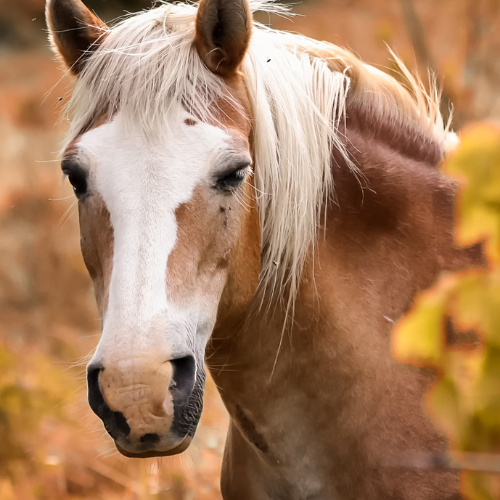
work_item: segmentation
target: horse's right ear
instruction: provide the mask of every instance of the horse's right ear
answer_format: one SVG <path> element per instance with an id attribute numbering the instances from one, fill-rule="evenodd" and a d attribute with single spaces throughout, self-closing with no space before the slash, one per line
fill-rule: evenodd
<path id="1" fill-rule="evenodd" d="M 49 37 L 53 48 L 73 74 L 77 75 L 81 72 L 88 57 L 98 46 L 108 32 L 108 27 L 79 0 L 47 0 L 46 7 L 46 18 L 50 33 Z"/>
<path id="2" fill-rule="evenodd" d="M 238 71 L 249 44 L 252 28 L 252 14 L 250 9 L 249 0 L 200 0 L 196 20 L 196 35 L 195 39 L 196 47 L 200 56 L 210 70 L 222 76 L 229 76 Z"/>

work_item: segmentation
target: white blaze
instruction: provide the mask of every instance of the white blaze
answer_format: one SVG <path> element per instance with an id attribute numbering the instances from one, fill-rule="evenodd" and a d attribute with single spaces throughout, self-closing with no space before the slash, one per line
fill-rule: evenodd
<path id="1" fill-rule="evenodd" d="M 194 329 L 200 317 L 187 318 L 167 302 L 167 260 L 176 243 L 177 226 L 175 211 L 181 204 L 189 201 L 196 186 L 204 181 L 210 182 L 210 172 L 218 156 L 227 146 L 229 136 L 222 129 L 199 122 L 193 126 L 185 125 L 184 119 L 195 119 L 179 106 L 161 139 L 161 143 L 149 143 L 140 131 L 124 125 L 120 112 L 111 121 L 84 134 L 78 144 L 84 162 L 88 162 L 95 177 L 89 188 L 98 191 L 107 206 L 114 235 L 113 267 L 109 287 L 108 307 L 103 322 L 103 334 L 97 352 L 109 349 L 125 349 L 133 355 L 157 347 L 165 346 L 167 330 Z M 191 316 L 198 316 L 201 311 L 191 311 Z M 171 335 L 169 349 L 175 348 Z M 175 337 L 183 332 L 169 331 Z"/>

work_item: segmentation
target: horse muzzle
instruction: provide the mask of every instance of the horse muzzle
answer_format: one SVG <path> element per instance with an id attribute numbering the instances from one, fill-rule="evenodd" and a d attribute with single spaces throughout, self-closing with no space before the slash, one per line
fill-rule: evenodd
<path id="1" fill-rule="evenodd" d="M 201 412 L 200 395 L 202 398 L 203 388 L 198 387 L 202 381 L 197 373 L 195 358 L 191 353 L 180 358 L 160 361 L 158 355 L 152 357 L 146 356 L 115 360 L 92 361 L 87 367 L 88 398 L 91 409 L 100 417 L 107 431 L 114 440 L 118 451 L 128 457 L 140 458 L 172 455 L 180 453 L 188 447 L 194 434 Z M 200 410 L 193 412 L 193 408 Z"/>

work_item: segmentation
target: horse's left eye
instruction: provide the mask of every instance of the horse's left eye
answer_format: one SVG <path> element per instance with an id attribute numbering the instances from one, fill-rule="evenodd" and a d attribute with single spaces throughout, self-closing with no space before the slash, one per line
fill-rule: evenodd
<path id="1" fill-rule="evenodd" d="M 223 175 L 217 179 L 216 183 L 216 187 L 222 189 L 231 191 L 241 185 L 246 178 L 250 170 L 250 165 L 244 165 L 228 173 Z"/>

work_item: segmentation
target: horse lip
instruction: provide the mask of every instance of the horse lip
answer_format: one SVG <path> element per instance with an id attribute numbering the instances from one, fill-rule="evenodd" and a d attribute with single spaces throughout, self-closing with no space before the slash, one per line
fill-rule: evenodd
<path id="1" fill-rule="evenodd" d="M 151 450 L 140 452 L 134 453 L 124 449 L 119 444 L 115 442 L 115 446 L 120 453 L 126 457 L 131 458 L 149 458 L 171 456 L 181 453 L 187 449 L 191 443 L 192 439 L 187 435 L 178 445 L 173 448 L 169 450 L 163 451 L 159 451 Z"/>

